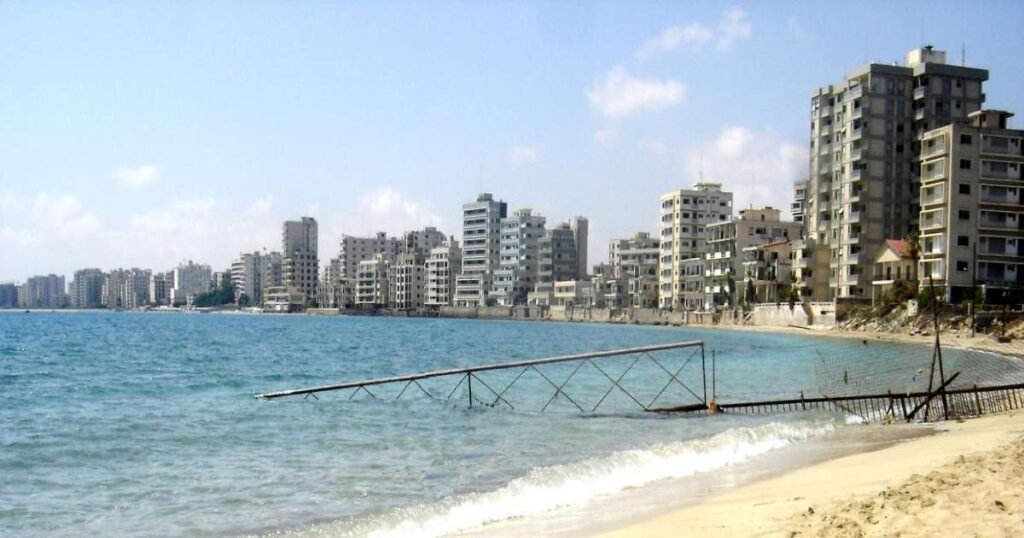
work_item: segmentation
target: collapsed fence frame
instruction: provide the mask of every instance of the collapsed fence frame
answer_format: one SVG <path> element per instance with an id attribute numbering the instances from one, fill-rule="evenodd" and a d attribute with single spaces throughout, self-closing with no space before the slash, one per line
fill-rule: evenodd
<path id="1" fill-rule="evenodd" d="M 718 411 L 757 414 L 773 414 L 814 410 L 844 413 L 857 416 L 868 422 L 903 421 L 912 421 L 923 407 L 926 411 L 920 415 L 922 419 L 927 419 L 929 401 L 938 395 L 938 391 L 897 394 L 892 393 L 827 397 L 796 398 L 747 402 L 718 403 Z M 1024 383 L 1017 384 L 942 390 L 948 402 L 933 405 L 942 406 L 941 417 L 956 418 L 974 416 L 1024 409 Z M 676 407 L 653 410 L 666 413 L 706 412 L 706 410 Z"/>
<path id="2" fill-rule="evenodd" d="M 439 370 L 415 374 L 371 379 L 257 394 L 259 399 L 273 399 L 291 396 L 312 396 L 324 392 L 353 389 L 350 399 L 361 390 L 372 398 L 377 398 L 367 387 L 401 383 L 406 383 L 395 399 L 399 399 L 414 384 L 429 397 L 434 396 L 421 385 L 418 381 L 442 377 L 461 377 L 445 399 L 449 401 L 464 382 L 467 387 L 469 407 L 473 407 L 474 400 L 492 406 L 503 403 L 514 410 L 513 405 L 502 397 L 523 374 L 532 369 L 556 390 L 544 407 L 544 410 L 561 394 L 583 413 L 587 411 L 564 391 L 565 385 L 588 362 L 605 376 L 611 384 L 606 393 L 590 411 L 594 412 L 616 387 L 646 412 L 656 410 L 653 406 L 672 383 L 678 383 L 700 403 L 680 407 L 690 410 L 706 410 L 708 403 L 706 366 L 703 340 L 577 354 L 468 367 Z M 649 404 L 643 404 L 620 384 L 622 378 L 639 360 L 641 356 L 646 356 L 669 375 L 669 380 Z M 667 369 L 650 354 L 655 352 L 688 348 L 699 349 L 703 397 L 698 395 L 681 381 L 678 377 L 694 354 L 674 373 Z M 613 378 L 593 361 L 597 359 L 638 355 L 630 366 L 617 379 Z M 523 369 L 503 390 L 497 391 L 477 375 L 482 372 L 518 369 Z M 556 384 L 536 366 L 570 362 L 579 362 L 577 366 L 561 384 Z M 473 396 L 474 379 L 494 395 L 494 401 L 487 403 Z"/>

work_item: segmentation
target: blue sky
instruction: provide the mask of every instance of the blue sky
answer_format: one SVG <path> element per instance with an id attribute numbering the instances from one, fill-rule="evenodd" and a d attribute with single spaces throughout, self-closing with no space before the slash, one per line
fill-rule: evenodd
<path id="1" fill-rule="evenodd" d="M 281 220 L 310 214 L 320 220 L 321 258 L 335 256 L 340 233 L 396 232 L 431 224 L 458 236 L 461 204 L 483 189 L 509 202 L 510 208 L 531 207 L 556 222 L 578 214 L 591 217 L 591 264 L 605 257 L 607 239 L 656 229 L 659 193 L 693 184 L 703 161 L 704 176 L 736 192 L 737 204 L 788 207 L 792 182 L 805 174 L 810 92 L 868 61 L 902 61 L 907 50 L 926 43 L 946 50 L 956 63 L 965 44 L 968 64 L 989 69 L 988 106 L 1024 112 L 1024 67 L 1020 59 L 1024 4 L 1017 2 L 929 2 L 925 22 L 922 3 L 864 3 L 855 10 L 811 2 L 710 3 L 658 2 L 292 2 L 60 3 L 0 2 L 0 282 L 86 267 L 140 266 L 163 270 L 186 258 L 224 267 L 241 251 L 279 247 Z"/>

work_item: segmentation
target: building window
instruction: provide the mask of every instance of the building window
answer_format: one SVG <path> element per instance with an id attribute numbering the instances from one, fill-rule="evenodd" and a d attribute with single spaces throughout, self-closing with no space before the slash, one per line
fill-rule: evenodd
<path id="1" fill-rule="evenodd" d="M 968 195 L 971 193 L 970 184 L 959 184 L 959 193 Z"/>
<path id="2" fill-rule="evenodd" d="M 966 221 L 971 220 L 969 219 L 970 211 L 966 210 L 965 210 L 960 210 L 959 213 L 959 220 Z"/>
<path id="3" fill-rule="evenodd" d="M 960 235 L 957 240 L 958 244 L 958 246 L 962 246 L 966 247 L 969 246 L 969 238 L 968 236 Z"/>
<path id="4" fill-rule="evenodd" d="M 967 261 L 957 261 L 956 266 L 956 270 L 959 272 L 967 272 L 969 269 L 969 265 Z"/>
<path id="5" fill-rule="evenodd" d="M 961 134 L 960 139 L 960 143 L 964 145 L 968 145 L 972 144 L 972 136 L 969 134 Z"/>
<path id="6" fill-rule="evenodd" d="M 972 168 L 970 159 L 961 159 L 959 164 L 959 168 L 963 170 L 969 170 Z"/>

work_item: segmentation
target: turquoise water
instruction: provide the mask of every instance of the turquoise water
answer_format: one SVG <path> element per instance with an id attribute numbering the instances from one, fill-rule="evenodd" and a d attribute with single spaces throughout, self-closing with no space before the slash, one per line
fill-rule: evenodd
<path id="1" fill-rule="evenodd" d="M 842 417 L 816 416 L 686 418 L 639 412 L 631 401 L 615 390 L 596 413 L 578 413 L 565 398 L 556 398 L 545 414 L 537 408 L 553 394 L 549 384 L 531 373 L 506 394 L 512 406 L 467 408 L 465 387 L 455 388 L 451 402 L 443 398 L 455 384 L 426 386 L 438 399 L 406 394 L 400 402 L 382 388 L 375 399 L 326 394 L 319 399 L 256 400 L 255 393 L 340 381 L 510 360 L 703 339 L 709 369 L 713 350 L 717 373 L 706 382 L 721 398 L 787 396 L 818 386 L 812 364 L 823 348 L 830 354 L 861 354 L 860 342 L 785 335 L 658 327 L 382 318 L 112 313 L 0 314 L 0 378 L 4 394 L 0 416 L 0 536 L 63 535 L 201 536 L 281 533 L 329 535 L 438 535 L 512 517 L 528 516 L 663 479 L 706 472 L 843 427 Z M 677 377 L 699 395 L 704 394 L 699 355 L 689 351 L 656 357 L 673 373 L 690 358 Z M 564 389 L 591 406 L 610 384 L 589 366 Z M 620 379 L 649 400 L 666 381 L 655 366 L 641 364 Z M 692 394 L 672 383 L 659 403 L 693 403 Z M 629 362 L 600 363 L 617 379 Z M 556 383 L 567 375 L 566 365 L 544 370 Z M 921 349 L 903 345 L 896 355 L 920 357 Z M 510 380 L 499 376 L 482 379 L 498 387 Z"/>

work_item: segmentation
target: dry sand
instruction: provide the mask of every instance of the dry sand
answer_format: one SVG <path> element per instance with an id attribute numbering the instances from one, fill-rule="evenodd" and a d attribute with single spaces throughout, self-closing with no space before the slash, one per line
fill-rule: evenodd
<path id="1" fill-rule="evenodd" d="M 609 537 L 738 537 L 759 536 L 806 537 L 911 536 L 1024 536 L 1024 414 L 1016 413 L 941 424 L 941 434 L 912 440 L 879 451 L 857 454 L 821 463 L 712 497 L 703 503 L 604 534 Z"/>

